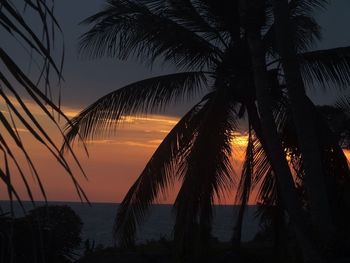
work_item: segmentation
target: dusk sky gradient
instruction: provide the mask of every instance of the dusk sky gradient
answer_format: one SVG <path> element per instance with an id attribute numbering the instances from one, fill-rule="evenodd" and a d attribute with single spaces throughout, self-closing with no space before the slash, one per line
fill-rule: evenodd
<path id="1" fill-rule="evenodd" d="M 158 145 L 175 124 L 181 115 L 192 105 L 187 101 L 183 106 L 172 105 L 164 112 L 138 119 L 128 117 L 124 125 L 118 130 L 116 135 L 108 138 L 98 138 L 87 143 L 90 156 L 87 157 L 81 145 L 75 145 L 75 149 L 89 180 L 85 180 L 72 161 L 76 176 L 92 202 L 120 202 L 128 189 L 135 180 Z M 64 32 L 65 48 L 64 82 L 62 93 L 62 102 L 64 110 L 70 118 L 100 97 L 112 91 L 132 82 L 153 76 L 176 71 L 171 65 L 155 66 L 152 70 L 131 59 L 127 61 L 120 61 L 110 58 L 95 60 L 89 60 L 85 58 L 78 58 L 78 37 L 88 28 L 78 24 L 85 18 L 97 12 L 103 4 L 104 0 L 58 0 L 56 4 L 56 15 Z M 20 128 L 23 139 L 33 158 L 41 175 L 50 201 L 56 200 L 65 201 L 77 201 L 78 197 L 68 176 L 44 148 L 35 143 L 27 131 Z M 314 49 L 325 48 L 330 48 L 350 45 L 350 32 L 348 28 L 350 24 L 350 0 L 334 0 L 328 10 L 315 14 L 323 29 L 324 40 Z M 234 148 L 233 162 L 236 170 L 239 170 L 240 162 L 244 156 L 244 150 L 245 139 L 244 135 L 236 134 L 237 138 L 233 140 Z M 332 103 L 340 93 L 333 90 L 325 92 L 311 92 L 310 96 L 318 104 Z M 25 193 L 23 184 L 17 175 L 15 182 L 24 200 L 28 199 Z M 52 125 L 47 124 L 47 128 L 60 145 L 61 139 Z M 176 191 L 170 191 L 168 198 L 161 198 L 159 202 L 168 203 L 173 202 Z M 41 119 L 43 123 L 47 122 L 35 105 L 29 105 L 34 113 Z M 8 199 L 3 183 L 0 187 L 0 199 Z M 39 193 L 38 185 L 32 180 L 37 199 L 42 199 Z M 30 58 L 17 55 L 19 60 L 24 66 Z M 223 202 L 232 203 L 234 194 L 232 194 Z M 0 103 L 0 110 L 6 113 L 6 109 Z M 349 159 L 350 153 L 346 152 Z"/>

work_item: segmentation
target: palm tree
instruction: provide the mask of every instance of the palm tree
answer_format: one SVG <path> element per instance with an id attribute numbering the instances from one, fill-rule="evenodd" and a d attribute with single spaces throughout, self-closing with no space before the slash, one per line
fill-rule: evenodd
<path id="1" fill-rule="evenodd" d="M 237 122 L 242 118 L 247 117 L 251 133 L 248 150 L 246 167 L 251 167 L 250 163 L 254 164 L 254 174 L 245 168 L 240 185 L 244 191 L 239 191 L 243 196 L 238 196 L 243 206 L 248 201 L 252 186 L 261 184 L 260 199 L 267 199 L 270 195 L 277 170 L 272 161 L 273 155 L 263 132 L 261 120 L 255 105 L 255 90 L 252 65 L 246 38 L 241 36 L 238 2 L 217 3 L 213 1 L 170 0 L 141 2 L 130 0 L 109 0 L 104 10 L 84 21 L 94 26 L 80 39 L 82 52 L 93 57 L 109 56 L 121 59 L 126 59 L 134 55 L 143 62 L 147 61 L 150 65 L 159 60 L 175 64 L 180 72 L 139 81 L 128 85 L 102 97 L 71 120 L 72 126 L 67 129 L 66 138 L 70 144 L 79 134 L 83 140 L 105 135 L 106 131 L 122 121 L 124 115 L 140 115 L 162 110 L 166 105 L 183 100 L 201 92 L 205 95 L 174 127 L 159 146 L 136 181 L 131 187 L 119 208 L 115 223 L 115 236 L 121 245 L 131 245 L 134 241 L 137 227 L 154 201 L 178 180 L 183 182 L 175 203 L 176 215 L 175 231 L 174 235 L 180 251 L 193 248 L 193 244 L 206 246 L 209 234 L 215 196 L 220 197 L 230 189 L 233 174 L 229 160 L 232 152 L 231 142 L 234 131 L 238 130 Z M 304 53 L 308 44 L 318 37 L 318 28 L 310 17 L 298 16 L 297 8 L 291 8 L 300 55 L 305 75 L 311 80 L 326 82 L 317 77 L 321 71 L 329 81 L 334 83 L 336 79 L 347 80 L 344 76 L 350 76 L 347 70 L 333 70 L 337 67 L 343 69 L 349 67 L 349 60 L 344 56 L 335 60 L 334 50 L 324 51 L 327 55 L 321 56 L 317 53 Z M 278 81 L 276 70 L 268 70 L 268 79 L 270 92 L 273 97 L 273 110 L 280 113 L 275 117 L 280 132 L 282 117 L 289 107 L 286 96 L 281 96 L 284 92 Z M 267 29 L 263 37 L 268 54 L 274 54 L 275 50 L 271 23 L 267 24 Z M 292 192 L 294 185 L 290 174 L 290 185 Z M 291 1 L 298 7 L 300 1 Z M 280 160 L 286 154 L 282 150 Z"/>
<path id="2" fill-rule="evenodd" d="M 327 195 L 326 185 L 319 143 L 316 136 L 317 132 L 316 123 L 314 123 L 311 109 L 307 106 L 311 105 L 306 103 L 307 98 L 303 81 L 294 46 L 293 41 L 288 32 L 289 25 L 288 16 L 288 1 L 273 1 L 275 24 L 276 39 L 278 44 L 278 51 L 281 57 L 289 98 L 292 106 L 294 119 L 299 140 L 298 140 L 304 161 L 305 174 L 304 179 L 310 202 L 310 210 L 314 225 L 317 229 L 319 235 L 319 239 L 323 241 L 327 247 L 335 241 L 335 229 L 333 222 L 329 199 Z M 327 1 L 317 1 L 318 5 L 324 4 Z"/>
<path id="3" fill-rule="evenodd" d="M 295 188 L 293 178 L 286 159 L 279 136 L 273 114 L 272 101 L 269 89 L 270 87 L 266 65 L 266 53 L 262 36 L 261 35 L 261 29 L 264 23 L 265 15 L 265 8 L 266 2 L 262 1 L 248 1 L 242 0 L 240 6 L 241 17 L 251 54 L 257 98 L 257 102 L 263 131 L 268 149 L 271 157 L 271 164 L 274 166 L 277 178 L 279 191 L 285 207 L 288 213 L 291 218 L 291 222 L 295 225 L 298 240 L 303 250 L 305 260 L 313 260 L 314 253 L 311 245 L 306 239 L 307 228 Z"/>
<path id="4" fill-rule="evenodd" d="M 80 196 L 83 200 L 85 195 L 72 173 L 69 165 L 59 148 L 30 109 L 27 103 L 34 103 L 42 112 L 57 128 L 59 132 L 63 133 L 55 116 L 58 115 L 67 120 L 59 105 L 54 102 L 51 85 L 53 73 L 57 77 L 59 82 L 63 81 L 62 72 L 63 54 L 61 64 L 56 64 L 53 53 L 53 46 L 55 41 L 55 30 L 62 34 L 61 29 L 53 14 L 54 2 L 43 0 L 38 1 L 24 0 L 15 4 L 7 0 L 0 2 L 0 24 L 1 32 L 0 61 L 1 65 L 0 76 L 0 96 L 5 110 L 0 112 L 0 124 L 2 128 L 0 135 L 0 150 L 2 154 L 2 164 L 0 168 L 0 178 L 7 188 L 9 199 L 21 201 L 21 197 L 12 182 L 12 167 L 16 167 L 13 170 L 18 172 L 26 188 L 29 199 L 34 200 L 27 174 L 24 169 L 25 166 L 18 161 L 18 157 L 22 155 L 28 163 L 31 171 L 39 185 L 43 199 L 47 198 L 45 190 L 39 175 L 31 159 L 30 154 L 22 140 L 19 127 L 26 129 L 37 142 L 46 148 L 69 174 Z M 8 43 L 3 43 L 7 41 L 17 41 L 23 48 L 23 52 L 27 54 L 38 73 L 37 78 L 31 77 L 35 74 L 26 74 L 20 64 L 16 63 L 8 48 Z M 37 19 L 42 24 L 42 31 L 38 32 L 30 26 L 30 19 Z M 44 90 L 39 87 L 43 86 Z"/>
<path id="5" fill-rule="evenodd" d="M 346 159 L 338 141 L 334 139 L 334 135 L 316 111 L 313 104 L 304 93 L 304 97 L 302 102 L 304 109 L 308 109 L 308 113 L 310 114 L 310 118 L 314 123 L 316 129 L 320 132 L 320 130 L 325 131 L 321 136 L 314 132 L 313 136 L 319 148 L 320 160 L 323 164 L 323 172 L 328 175 L 316 179 L 327 182 L 328 187 L 323 190 L 315 187 L 320 184 L 308 184 L 306 178 L 307 170 L 306 159 L 304 163 L 305 154 L 301 154 L 299 147 L 296 147 L 296 138 L 293 147 L 298 149 L 298 154 L 292 153 L 299 158 L 297 158 L 299 163 L 297 173 L 298 176 L 300 176 L 301 169 L 303 174 L 302 179 L 303 180 L 302 184 L 310 188 L 317 188 L 311 190 L 322 192 L 323 198 L 327 197 L 330 201 L 322 200 L 318 200 L 317 206 L 325 206 L 324 211 L 327 210 L 328 202 L 332 202 L 331 205 L 333 206 L 332 210 L 326 211 L 328 217 L 320 219 L 326 221 L 326 219 L 332 215 L 336 218 L 331 224 L 335 223 L 339 227 L 340 231 L 344 231 L 344 223 L 339 223 L 339 211 L 347 207 L 349 203 L 346 198 L 339 198 L 339 193 L 344 193 L 343 189 L 339 186 L 339 182 L 344 188 L 344 186 L 348 187 L 349 171 Z M 243 1 L 243 5 L 248 5 L 250 9 L 248 10 L 242 10 L 252 17 L 246 18 L 246 32 L 248 39 L 249 45 L 251 49 L 254 68 L 257 93 L 257 100 L 259 105 L 259 86 L 261 89 L 261 103 L 267 106 L 271 105 L 271 99 L 269 102 L 269 89 L 267 81 L 266 65 L 264 51 L 264 46 L 261 36 L 261 26 L 256 18 L 259 17 L 259 10 L 261 13 L 262 7 L 259 8 L 259 4 L 254 2 L 250 2 L 250 6 Z M 280 1 L 274 1 L 275 21 L 274 27 L 281 27 L 276 31 L 277 39 L 284 37 L 288 31 L 287 41 L 284 39 L 289 45 L 285 52 L 289 52 L 292 50 L 298 50 L 298 46 L 291 47 L 290 44 L 296 42 L 293 37 L 292 30 L 289 31 L 277 24 L 279 19 L 284 19 L 290 16 L 289 29 L 291 29 L 291 22 L 290 9 L 295 3 L 291 2 L 289 6 L 284 6 L 284 13 L 278 14 L 279 18 L 276 18 L 276 5 L 281 5 Z M 314 6 L 321 5 L 318 1 L 313 2 L 306 2 L 300 6 L 306 8 L 301 10 L 301 14 L 305 15 L 305 9 L 309 11 Z M 311 259 L 315 256 L 320 260 L 325 256 L 323 255 L 314 255 L 314 254 L 310 248 L 304 249 L 304 254 L 306 251 L 305 260 Z M 270 109 L 262 108 L 260 112 L 262 120 L 268 115 L 272 116 L 272 110 Z M 332 235 L 334 239 L 330 239 L 330 236 L 323 236 L 320 240 L 325 240 L 329 244 L 335 241 L 335 231 Z M 312 202 L 309 192 L 308 208 L 311 209 L 311 214 L 313 217 Z M 281 197 L 284 201 L 284 205 L 289 205 L 285 198 L 283 198 L 283 189 L 281 186 L 281 190 L 276 192 L 281 192 Z M 275 138 L 279 138 L 276 133 L 274 138 L 271 132 L 270 143 Z M 344 68 L 336 70 L 336 75 L 340 75 Z M 301 117 L 301 110 L 299 113 L 299 118 L 306 119 L 305 114 Z M 295 225 L 298 221 L 293 219 L 293 215 L 289 213 Z M 290 108 L 296 107 L 291 100 Z M 299 81 L 300 79 L 303 86 L 301 73 L 299 73 Z M 340 168 L 338 169 L 334 167 L 337 162 Z M 347 55 L 341 58 L 347 61 Z M 307 57 L 310 54 L 303 54 L 303 57 Z M 282 146 L 286 147 L 285 141 L 286 137 Z M 295 55 L 294 64 L 298 57 Z M 273 127 L 274 123 L 271 124 L 267 127 Z M 330 162 L 329 158 L 335 158 Z M 329 55 L 331 51 L 325 52 Z M 288 93 L 289 99 L 292 96 Z M 278 54 L 281 49 L 277 49 Z M 343 82 L 346 77 L 339 82 Z M 277 177 L 282 175 L 277 173 Z M 292 54 L 289 53 L 289 59 Z M 336 203 L 340 201 L 341 205 Z M 274 145 L 278 145 L 277 141 Z M 296 163 L 293 159 L 292 163 Z M 303 219 L 299 216 L 299 220 Z M 283 68 L 285 73 L 286 68 Z M 318 78 L 315 79 L 322 79 L 322 77 Z M 333 171 L 328 170 L 333 168 Z M 282 55 L 282 62 L 283 60 L 283 53 Z M 300 110 L 302 106 L 297 109 Z M 336 154 L 331 153 L 336 152 Z"/>

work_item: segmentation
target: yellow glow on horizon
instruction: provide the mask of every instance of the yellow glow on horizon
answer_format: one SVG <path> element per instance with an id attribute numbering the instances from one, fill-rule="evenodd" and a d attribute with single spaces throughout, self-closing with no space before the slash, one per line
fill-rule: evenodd
<path id="1" fill-rule="evenodd" d="M 231 143 L 233 146 L 246 147 L 248 143 L 248 135 L 239 133 L 234 133 L 232 139 Z"/>
<path id="2" fill-rule="evenodd" d="M 132 123 L 132 124 L 144 121 L 148 121 L 160 123 L 163 123 L 171 125 L 176 125 L 179 120 L 179 118 L 177 117 L 166 116 L 160 115 L 153 115 L 145 117 L 141 116 L 133 116 L 128 115 L 120 117 L 120 121 L 123 123 Z"/>
<path id="3" fill-rule="evenodd" d="M 78 115 L 79 113 L 79 111 L 69 110 L 63 110 L 64 113 L 67 117 L 72 118 Z"/>

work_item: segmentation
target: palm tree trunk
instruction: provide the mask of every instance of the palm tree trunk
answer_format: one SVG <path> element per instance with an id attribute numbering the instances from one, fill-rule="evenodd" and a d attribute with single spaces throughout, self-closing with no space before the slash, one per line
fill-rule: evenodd
<path id="1" fill-rule="evenodd" d="M 312 113 L 312 109 L 308 106 L 306 93 L 296 55 L 295 45 L 293 43 L 293 37 L 288 29 L 288 0 L 274 0 L 273 3 L 275 22 L 275 33 L 284 70 L 288 93 L 292 108 L 299 144 L 304 161 L 305 171 L 305 184 L 308 194 L 310 209 L 312 220 L 317 232 L 324 245 L 330 245 L 334 240 L 335 229 L 332 220 L 331 211 L 325 183 L 325 178 L 322 166 L 319 143 L 317 139 L 317 132 Z"/>
<path id="2" fill-rule="evenodd" d="M 259 113 L 264 137 L 266 139 L 266 143 L 273 167 L 275 170 L 281 193 L 283 203 L 296 229 L 297 238 L 302 250 L 305 261 L 319 261 L 319 258 L 312 248 L 311 244 L 306 237 L 307 230 L 302 213 L 291 172 L 288 165 L 277 130 L 271 106 L 272 105 L 270 95 L 266 67 L 266 62 L 264 46 L 261 37 L 261 25 L 259 21 L 259 16 L 261 13 L 261 3 L 265 1 L 258 0 L 254 1 L 250 0 L 240 0 L 241 23 L 245 26 L 246 34 L 251 55 L 258 106 Z"/>

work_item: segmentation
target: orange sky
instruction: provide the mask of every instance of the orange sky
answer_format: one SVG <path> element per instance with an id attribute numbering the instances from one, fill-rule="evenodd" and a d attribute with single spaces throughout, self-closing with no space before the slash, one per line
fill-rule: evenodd
<path id="1" fill-rule="evenodd" d="M 178 119 L 174 117 L 162 116 L 150 116 L 146 118 L 136 118 L 127 117 L 124 125 L 117 132 L 116 136 L 106 139 L 96 139 L 87 143 L 90 156 L 89 159 L 84 152 L 82 145 L 77 144 L 74 148 L 88 177 L 87 182 L 72 161 L 72 167 L 75 174 L 88 196 L 91 202 L 120 202 L 127 191 L 140 173 L 158 145 L 176 123 Z M 40 145 L 34 141 L 26 129 L 20 126 L 18 130 L 31 155 L 42 178 L 49 200 L 72 201 L 78 201 L 79 199 L 70 180 L 69 176 L 51 155 Z M 240 134 L 235 134 L 234 145 L 234 152 L 232 160 L 236 170 L 240 169 L 246 143 L 246 137 Z M 45 128 L 55 137 L 58 142 L 61 141 L 57 132 L 52 125 L 47 125 L 47 120 L 35 106 L 29 104 L 32 110 L 44 124 Z M 13 181 L 20 193 L 23 199 L 28 199 L 25 193 L 24 186 L 17 173 L 13 172 Z M 40 194 L 38 185 L 30 175 L 29 180 L 34 191 L 37 200 L 43 199 Z M 174 190 L 170 192 L 168 198 L 158 200 L 162 203 L 171 203 L 175 197 L 177 186 L 174 186 Z M 3 184 L 0 184 L 0 199 L 7 199 L 7 194 Z M 78 111 L 74 109 L 64 108 L 65 112 L 70 116 L 74 116 Z M 234 195 L 233 193 L 222 201 L 225 203 L 232 203 Z M 0 108 L 3 113 L 8 114 L 4 108 Z M 20 157 L 18 161 L 25 163 L 24 159 Z M 350 159 L 350 152 L 345 153 Z"/>
<path id="2" fill-rule="evenodd" d="M 124 123 L 117 131 L 116 136 L 106 139 L 97 139 L 87 142 L 90 157 L 88 159 L 81 144 L 75 144 L 75 151 L 88 177 L 88 182 L 84 179 L 77 166 L 72 162 L 72 167 L 75 174 L 91 201 L 96 202 L 120 202 L 125 194 L 142 170 L 156 148 L 166 135 L 179 120 L 174 117 L 154 115 L 142 118 L 126 117 Z M 36 142 L 24 127 L 18 126 L 18 130 L 27 149 L 31 155 L 41 176 L 49 200 L 78 201 L 79 199 L 68 175 L 52 156 L 40 144 Z M 28 103 L 28 105 L 44 126 L 60 145 L 62 140 L 53 125 L 49 125 L 47 119 L 35 105 Z M 244 150 L 245 138 L 235 140 L 236 147 L 234 163 L 238 168 L 245 153 L 239 151 Z M 12 181 L 23 199 L 28 199 L 24 185 L 17 172 L 13 169 Z M 28 179 L 31 184 L 37 200 L 42 200 L 38 185 L 32 177 L 27 168 Z M 175 198 L 177 186 L 175 184 L 174 191 L 170 190 L 168 198 L 159 198 L 161 203 L 171 203 Z M 8 199 L 4 185 L 0 183 L 0 199 Z M 69 108 L 63 108 L 69 117 L 76 115 L 78 110 Z M 2 105 L 1 110 L 5 115 L 9 116 L 6 108 Z M 18 159 L 20 163 L 25 163 L 23 156 L 19 155 Z M 227 197 L 224 202 L 233 202 L 233 193 L 231 198 Z"/>

